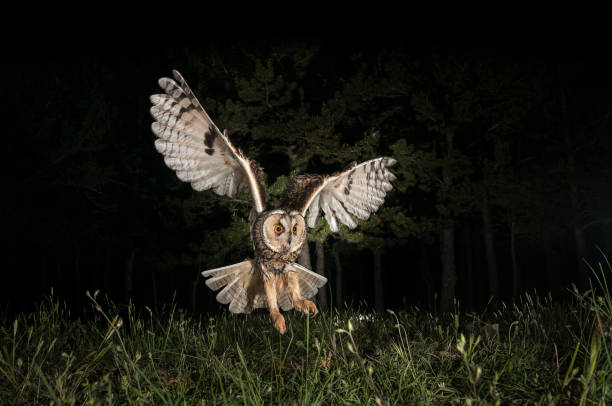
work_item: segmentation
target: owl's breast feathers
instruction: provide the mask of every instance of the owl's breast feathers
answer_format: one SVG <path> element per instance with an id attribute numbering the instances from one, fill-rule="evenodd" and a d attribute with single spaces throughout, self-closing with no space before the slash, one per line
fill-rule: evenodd
<path id="1" fill-rule="evenodd" d="M 301 250 L 294 252 L 279 253 L 272 250 L 265 246 L 265 244 L 255 244 L 255 260 L 264 277 L 267 279 L 267 273 L 280 274 L 285 272 L 289 269 L 291 264 L 295 263 Z"/>

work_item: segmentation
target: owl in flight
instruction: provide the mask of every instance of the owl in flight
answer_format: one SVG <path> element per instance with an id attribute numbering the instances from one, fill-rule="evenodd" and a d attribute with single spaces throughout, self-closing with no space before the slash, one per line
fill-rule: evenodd
<path id="1" fill-rule="evenodd" d="M 282 335 L 286 330 L 285 321 L 279 310 L 295 309 L 306 314 L 318 314 L 317 306 L 310 300 L 328 280 L 295 262 L 306 241 L 307 227 L 315 227 L 321 211 L 331 230 L 336 233 L 339 221 L 352 229 L 358 225 L 357 220 L 365 220 L 380 207 L 395 177 L 387 168 L 395 164 L 395 159 L 381 157 L 358 164 L 354 163 L 342 171 L 329 175 L 301 175 L 289 180 L 277 208 L 266 209 L 266 192 L 262 168 L 231 143 L 226 130 L 221 132 L 207 114 L 179 72 L 173 70 L 174 79 L 163 77 L 158 82 L 164 93 L 151 95 L 152 130 L 156 137 L 155 146 L 169 168 L 175 171 L 180 180 L 190 183 L 196 191 L 211 189 L 217 194 L 232 197 L 239 192 L 250 192 L 254 206 L 250 218 L 250 231 L 254 249 L 254 258 L 235 264 L 202 272 L 207 286 L 213 290 L 224 288 L 215 296 L 219 303 L 228 304 L 231 313 L 248 313 L 257 308 L 268 308 L 275 327 Z"/>

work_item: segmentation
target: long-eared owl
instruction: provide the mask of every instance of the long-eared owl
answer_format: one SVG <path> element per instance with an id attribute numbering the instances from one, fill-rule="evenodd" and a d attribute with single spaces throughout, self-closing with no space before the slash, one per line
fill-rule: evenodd
<path id="1" fill-rule="evenodd" d="M 158 82 L 164 93 L 151 96 L 152 131 L 156 135 L 155 146 L 169 168 L 175 171 L 179 179 L 190 184 L 197 191 L 211 189 L 217 194 L 232 197 L 241 192 L 250 193 L 253 203 L 250 228 L 254 249 L 254 258 L 235 264 L 202 272 L 208 287 L 214 290 L 223 289 L 215 296 L 220 303 L 228 304 L 231 313 L 247 313 L 257 308 L 268 308 L 275 327 L 281 334 L 286 331 L 285 321 L 279 310 L 295 309 L 308 314 L 318 313 L 316 305 L 310 300 L 328 280 L 295 262 L 305 244 L 308 227 L 314 228 L 322 211 L 332 232 L 338 231 L 338 221 L 353 229 L 359 220 L 365 220 L 381 206 L 395 176 L 386 168 L 395 164 L 394 158 L 380 157 L 359 164 L 354 163 L 342 171 L 327 175 L 300 175 L 289 180 L 277 208 L 266 209 L 263 169 L 231 143 L 226 131 L 221 132 L 207 114 L 179 72 L 174 70 L 174 79 L 162 77 Z"/>

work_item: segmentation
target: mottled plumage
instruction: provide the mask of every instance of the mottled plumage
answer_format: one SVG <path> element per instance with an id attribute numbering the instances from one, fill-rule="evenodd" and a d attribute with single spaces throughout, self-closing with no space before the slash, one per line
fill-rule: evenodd
<path id="1" fill-rule="evenodd" d="M 281 199 L 281 206 L 298 211 L 305 217 L 308 227 L 314 227 L 322 210 L 332 232 L 338 232 L 338 220 L 353 230 L 357 225 L 357 220 L 367 220 L 371 214 L 376 211 L 384 201 L 385 194 L 392 189 L 391 183 L 396 177 L 386 168 L 395 164 L 396 160 L 386 157 L 381 157 L 358 164 L 354 163 L 342 171 L 329 175 L 300 175 L 289 181 Z"/>
<path id="2" fill-rule="evenodd" d="M 150 97 L 153 106 L 150 110 L 153 118 L 152 131 L 158 138 L 155 142 L 156 149 L 163 155 L 166 165 L 175 171 L 179 179 L 190 183 L 196 191 L 212 189 L 218 194 L 232 197 L 242 191 L 250 191 L 252 195 L 257 212 L 262 212 L 265 205 L 265 189 L 262 170 L 255 162 L 250 160 L 237 148 L 231 144 L 225 132 L 221 133 L 209 117 L 179 72 L 174 69 L 173 73 L 175 80 L 168 78 L 162 78 L 157 81 L 166 94 L 157 94 Z"/>
<path id="3" fill-rule="evenodd" d="M 250 192 L 254 206 L 250 220 L 255 259 L 248 259 L 240 263 L 202 272 L 208 287 L 219 291 L 216 297 L 221 304 L 229 304 L 229 310 L 234 313 L 247 313 L 257 308 L 268 308 L 275 326 L 283 334 L 286 330 L 284 319 L 279 310 L 295 309 L 308 314 L 318 312 L 316 305 L 310 300 L 326 282 L 326 278 L 311 271 L 295 262 L 306 242 L 307 227 L 315 227 L 321 211 L 333 232 L 338 230 L 338 221 L 353 229 L 379 208 L 395 177 L 387 168 L 396 162 L 392 158 L 382 157 L 359 164 L 354 163 L 344 170 L 330 175 L 299 175 L 288 182 L 278 208 L 266 211 L 265 188 L 262 169 L 256 162 L 246 157 L 241 150 L 232 145 L 226 131 L 222 133 L 212 121 L 180 74 L 173 70 L 174 79 L 161 78 L 158 83 L 165 93 L 151 96 L 153 121 L 152 130 L 157 137 L 155 147 L 164 157 L 165 164 L 183 181 L 190 183 L 196 191 L 212 189 L 217 194 L 232 197 L 241 192 Z"/>

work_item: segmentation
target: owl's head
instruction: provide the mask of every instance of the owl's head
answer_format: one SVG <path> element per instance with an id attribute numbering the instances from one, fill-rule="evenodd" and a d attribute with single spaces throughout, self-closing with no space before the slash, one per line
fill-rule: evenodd
<path id="1" fill-rule="evenodd" d="M 276 209 L 265 213 L 262 225 L 262 231 L 263 239 L 267 247 L 276 252 L 285 254 L 290 253 L 299 252 L 306 238 L 306 225 L 303 216 L 297 211 L 288 211 L 281 209 Z"/>

